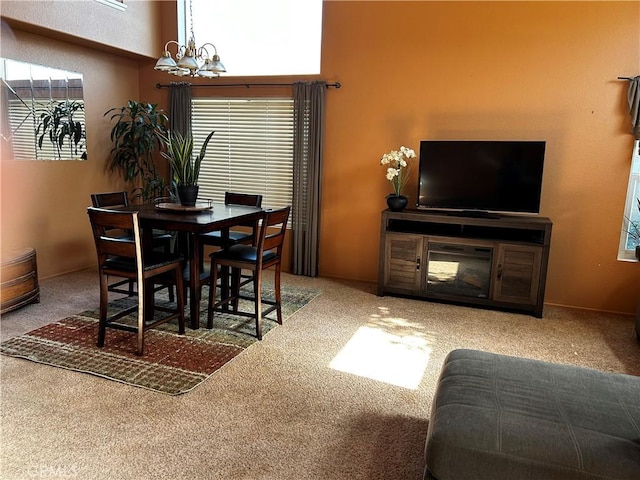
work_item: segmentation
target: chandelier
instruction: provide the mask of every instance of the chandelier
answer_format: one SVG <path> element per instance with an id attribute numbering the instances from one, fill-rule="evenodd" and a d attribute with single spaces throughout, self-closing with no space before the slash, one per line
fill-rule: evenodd
<path id="1" fill-rule="evenodd" d="M 189 8 L 191 35 L 187 45 L 181 45 L 177 40 L 170 40 L 165 45 L 163 54 L 158 60 L 154 68 L 159 71 L 163 71 L 176 76 L 204 77 L 208 78 L 219 77 L 221 72 L 227 72 L 221 61 L 216 48 L 212 43 L 206 43 L 199 47 L 196 46 L 193 28 L 193 22 L 192 1 L 189 2 Z M 177 51 L 174 59 L 169 51 L 169 45 L 173 44 L 177 45 Z M 207 49 L 207 45 L 212 48 L 212 53 Z"/>

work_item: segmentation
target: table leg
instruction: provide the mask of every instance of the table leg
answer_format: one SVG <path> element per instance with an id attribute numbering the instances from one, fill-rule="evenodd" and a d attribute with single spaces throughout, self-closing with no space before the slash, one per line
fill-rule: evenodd
<path id="1" fill-rule="evenodd" d="M 228 298 L 230 294 L 229 282 L 230 270 L 228 266 L 222 266 L 220 271 L 221 287 L 221 298 L 224 299 Z M 224 249 L 229 247 L 229 228 L 221 228 L 221 236 L 223 248 Z M 221 307 L 223 311 L 229 311 L 230 307 L 229 303 L 225 303 Z"/>
<path id="2" fill-rule="evenodd" d="M 143 286 L 138 285 L 138 294 L 142 289 L 142 296 L 139 295 L 138 301 L 144 303 L 144 322 L 147 323 L 153 320 L 155 299 L 154 284 L 152 281 L 145 280 Z M 153 248 L 153 236 L 152 229 L 142 229 L 142 248 L 146 251 L 151 251 Z"/>
<path id="3" fill-rule="evenodd" d="M 199 234 L 195 233 L 188 234 L 189 240 L 189 249 L 190 253 L 189 258 L 189 264 L 190 280 L 189 284 L 190 290 L 190 320 L 192 329 L 198 329 L 199 327 L 201 292 L 200 278 L 201 256 L 201 247 L 199 239 Z"/>

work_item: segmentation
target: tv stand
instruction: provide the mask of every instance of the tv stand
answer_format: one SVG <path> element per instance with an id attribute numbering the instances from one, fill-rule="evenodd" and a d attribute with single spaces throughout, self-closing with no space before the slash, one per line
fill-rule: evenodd
<path id="1" fill-rule="evenodd" d="M 447 215 L 452 216 L 466 217 L 479 218 L 493 218 L 497 219 L 501 216 L 497 213 L 487 211 L 477 210 L 463 210 L 461 211 L 451 211 L 447 212 Z"/>
<path id="2" fill-rule="evenodd" d="M 468 212 L 430 212 L 422 210 L 406 210 L 399 213 L 386 210 L 382 212 L 378 284 L 377 295 L 393 294 L 484 307 L 524 312 L 540 318 L 542 314 L 552 223 L 547 217 L 501 214 L 472 211 L 473 217 L 462 213 Z M 477 213 L 490 213 L 486 217 Z"/>

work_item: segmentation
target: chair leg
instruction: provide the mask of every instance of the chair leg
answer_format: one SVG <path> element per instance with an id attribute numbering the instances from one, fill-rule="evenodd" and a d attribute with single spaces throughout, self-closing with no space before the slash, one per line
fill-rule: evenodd
<path id="1" fill-rule="evenodd" d="M 143 286 L 142 292 L 139 285 L 139 305 L 142 305 L 142 309 L 139 308 L 137 339 L 138 337 L 137 355 L 143 355 L 144 351 L 144 336 L 146 329 L 146 325 L 150 324 L 153 321 L 155 313 L 155 292 L 153 279 L 146 279 L 142 281 Z"/>
<path id="2" fill-rule="evenodd" d="M 254 278 L 254 305 L 256 317 L 256 333 L 258 340 L 262 340 L 262 311 L 261 290 L 262 278 L 261 271 L 257 270 L 253 272 Z"/>
<path id="3" fill-rule="evenodd" d="M 144 328 L 139 326 L 138 328 L 137 341 L 137 345 L 136 354 L 139 356 L 143 356 L 144 352 Z"/>
<path id="4" fill-rule="evenodd" d="M 183 281 L 183 295 L 185 303 L 188 301 L 189 296 L 188 289 L 188 285 Z"/>
<path id="5" fill-rule="evenodd" d="M 175 297 L 173 288 L 172 284 L 167 286 L 168 293 L 168 297 L 170 302 L 174 302 L 175 301 Z M 165 245 L 164 250 L 164 252 L 169 254 L 173 252 L 171 252 L 171 248 L 170 241 Z"/>
<path id="6" fill-rule="evenodd" d="M 107 276 L 100 273 L 100 304 L 99 325 L 97 345 L 99 347 L 104 347 L 105 342 L 106 330 L 107 317 L 108 309 L 107 311 L 108 299 L 108 280 Z"/>
<path id="7" fill-rule="evenodd" d="M 275 277 L 274 281 L 275 295 L 277 318 L 278 324 L 282 325 L 282 320 L 281 297 L 281 263 L 277 263 L 275 267 Z"/>
<path id="8" fill-rule="evenodd" d="M 175 269 L 176 279 L 176 284 L 177 306 L 179 313 L 178 321 L 179 323 L 179 334 L 185 334 L 185 301 L 184 288 L 183 281 L 184 283 L 182 267 L 181 266 Z M 172 292 L 174 291 L 170 286 Z"/>
<path id="9" fill-rule="evenodd" d="M 233 298 L 232 303 L 232 310 L 235 314 L 238 312 L 239 300 L 240 289 L 241 277 L 241 269 L 237 268 L 233 268 L 231 272 L 231 287 L 230 294 Z"/>
<path id="10" fill-rule="evenodd" d="M 213 322 L 214 308 L 216 295 L 218 275 L 218 269 L 216 264 L 212 260 L 211 265 L 211 269 L 209 291 L 208 309 L 207 318 L 207 328 L 212 330 L 213 326 Z"/>
<path id="11" fill-rule="evenodd" d="M 144 352 L 144 341 L 145 323 L 148 317 L 153 315 L 154 292 L 153 283 L 147 280 L 143 280 L 138 287 L 138 315 L 137 338 L 137 347 L 136 354 L 142 356 Z"/>

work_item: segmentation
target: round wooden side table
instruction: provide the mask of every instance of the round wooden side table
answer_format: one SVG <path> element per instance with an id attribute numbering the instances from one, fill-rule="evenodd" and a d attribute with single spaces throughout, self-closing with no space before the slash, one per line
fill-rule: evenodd
<path id="1" fill-rule="evenodd" d="M 37 272 L 36 251 L 32 248 L 25 248 L 13 251 L 5 258 L 3 258 L 0 264 L 0 315 L 16 309 L 31 303 L 39 303 L 40 299 L 40 295 Z"/>

